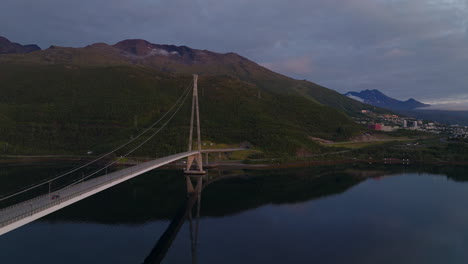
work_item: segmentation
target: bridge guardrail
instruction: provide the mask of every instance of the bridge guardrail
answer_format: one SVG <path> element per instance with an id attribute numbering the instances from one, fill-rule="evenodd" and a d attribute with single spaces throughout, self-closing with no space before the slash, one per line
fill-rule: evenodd
<path id="1" fill-rule="evenodd" d="M 11 214 L 15 213 L 15 216 L 11 218 L 8 218 L 0 223 L 0 227 L 5 226 L 44 210 L 83 194 L 99 187 L 110 183 L 120 179 L 122 175 L 132 174 L 141 169 L 141 164 L 127 168 L 121 170 L 116 172 L 110 179 L 108 176 L 109 174 L 105 174 L 92 180 L 105 180 L 97 183 L 86 188 L 81 188 L 76 192 L 66 196 L 58 198 L 58 199 L 41 206 L 35 208 L 31 210 L 25 210 L 19 214 L 12 209 L 16 207 L 24 206 L 35 201 L 39 201 L 50 194 L 42 195 L 32 199 L 19 204 L 14 205 L 0 210 L 0 217 L 2 211 L 11 210 Z M 53 192 L 54 193 L 62 193 L 75 187 L 79 185 L 75 184 Z M 79 184 L 83 185 L 86 183 L 90 184 L 90 181 L 84 181 Z"/>
<path id="2" fill-rule="evenodd" d="M 119 179 L 115 176 L 104 181 L 86 188 L 78 191 L 69 195 L 65 196 L 41 206 L 38 207 L 31 210 L 26 210 L 12 218 L 9 218 L 5 221 L 1 221 L 0 226 L 2 227 L 22 219 L 28 216 L 32 216 L 34 214 L 69 200 L 82 194 Z M 32 199 L 27 201 L 27 203 L 31 203 L 35 201 L 43 199 L 45 196 L 49 196 L 49 194 L 43 195 Z M 65 192 L 66 191 L 73 187 L 78 186 L 76 184 L 57 191 L 53 193 Z M 2 209 L 4 210 L 8 209 L 9 210 L 15 207 L 25 206 L 23 203 Z M 132 172 L 136 171 L 133 168 Z M 84 183 L 86 182 L 81 182 L 80 185 Z"/>
<path id="3" fill-rule="evenodd" d="M 140 172 L 146 168 L 153 167 L 156 163 L 161 163 L 160 167 L 175 160 L 189 156 L 198 153 L 197 151 L 192 151 L 190 152 L 180 153 L 162 158 L 157 162 L 155 160 L 146 162 L 114 172 L 109 174 L 105 174 L 87 181 L 83 181 L 66 187 L 53 192 L 36 197 L 18 204 L 13 205 L 2 209 L 0 209 L 0 227 L 3 227 L 37 213 L 74 198 L 95 189 L 123 178 L 122 176 L 128 176 L 132 175 L 136 172 Z M 63 194 L 73 188 L 77 188 L 79 185 L 78 190 L 50 202 L 50 196 L 52 193 L 59 194 Z M 48 197 L 46 201 L 49 201 L 47 203 L 36 207 L 34 209 L 28 210 L 28 204 L 32 205 L 34 203 L 44 199 L 44 197 Z M 13 209 L 19 207 L 24 207 L 27 208 L 18 212 Z M 7 211 L 11 211 L 7 215 L 1 214 Z M 8 215 L 15 215 L 9 218 Z M 150 165 L 149 167 L 142 164 Z M 97 181 L 93 183 L 92 181 Z"/>

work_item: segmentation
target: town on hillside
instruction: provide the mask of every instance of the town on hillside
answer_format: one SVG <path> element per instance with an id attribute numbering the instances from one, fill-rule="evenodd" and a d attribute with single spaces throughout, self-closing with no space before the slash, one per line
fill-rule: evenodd
<path id="1" fill-rule="evenodd" d="M 400 129 L 422 131 L 420 132 L 425 132 L 447 136 L 450 139 L 468 139 L 468 126 L 452 125 L 425 120 L 423 120 L 405 116 L 401 116 L 394 114 L 379 114 L 372 111 L 364 109 L 365 110 L 361 110 L 361 116 L 352 118 L 358 123 L 366 126 L 371 130 L 387 132 L 395 131 Z"/>

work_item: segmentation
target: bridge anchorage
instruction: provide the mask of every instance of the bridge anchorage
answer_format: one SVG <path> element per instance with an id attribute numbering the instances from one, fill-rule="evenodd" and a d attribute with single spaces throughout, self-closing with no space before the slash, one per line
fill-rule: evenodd
<path id="1" fill-rule="evenodd" d="M 189 139 L 188 152 L 191 152 L 193 147 L 193 138 L 194 122 L 194 118 L 196 118 L 197 138 L 197 153 L 187 157 L 187 162 L 186 167 L 184 173 L 190 175 L 203 175 L 207 173 L 203 170 L 202 153 L 201 146 L 200 123 L 199 109 L 198 94 L 198 86 L 197 88 L 198 75 L 194 74 L 193 77 L 193 87 L 192 106 L 191 111 L 190 132 Z M 196 169 L 192 169 L 192 165 L 195 165 Z"/>

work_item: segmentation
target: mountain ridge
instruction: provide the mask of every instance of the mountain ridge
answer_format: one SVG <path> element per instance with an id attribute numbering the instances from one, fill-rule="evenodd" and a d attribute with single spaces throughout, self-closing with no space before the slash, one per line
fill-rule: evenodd
<path id="1" fill-rule="evenodd" d="M 42 49 L 38 46 L 34 44 L 23 45 L 16 43 L 12 42 L 6 38 L 1 36 L 0 37 L 0 54 L 19 54 L 28 53 L 41 50 Z"/>
<path id="2" fill-rule="evenodd" d="M 360 92 L 349 92 L 343 95 L 345 95 L 356 100 L 376 106 L 389 109 L 396 112 L 396 113 L 415 118 L 428 120 L 455 125 L 468 125 L 468 111 L 455 111 L 431 109 L 431 105 L 422 103 L 412 98 L 405 101 L 401 101 L 387 96 L 381 92 L 375 89 L 373 90 L 364 90 Z"/>
<path id="3" fill-rule="evenodd" d="M 371 105 L 397 111 L 404 110 L 414 110 L 420 108 L 428 107 L 431 105 L 422 103 L 418 101 L 413 98 L 411 98 L 405 101 L 398 100 L 388 96 L 376 89 L 372 90 L 366 89 L 368 90 L 363 90 L 359 92 L 353 92 L 353 91 L 345 93 L 344 95 Z"/>
<path id="4" fill-rule="evenodd" d="M 121 41 L 113 45 L 98 43 L 79 48 L 53 46 L 41 51 L 25 54 L 0 54 L 1 87 L 0 110 L 0 154 L 51 153 L 82 153 L 91 149 L 96 153 L 100 153 L 136 134 L 166 111 L 194 73 L 199 74 L 200 100 L 202 120 L 203 138 L 212 142 L 235 145 L 247 141 L 266 153 L 306 155 L 323 151 L 323 147 L 311 140 L 310 136 L 334 140 L 346 140 L 363 129 L 343 112 L 355 113 L 369 107 L 346 97 L 334 91 L 309 82 L 295 80 L 267 69 L 235 53 L 218 53 L 205 50 L 192 49 L 186 46 L 160 45 L 137 39 Z M 150 155 L 157 146 L 168 152 L 184 149 L 186 137 L 181 131 L 186 130 L 188 116 L 183 115 L 164 135 L 168 142 L 181 142 L 174 145 L 158 140 L 136 154 Z"/>
<path id="5" fill-rule="evenodd" d="M 309 81 L 297 80 L 270 70 L 242 56 L 232 52 L 224 53 L 219 53 L 207 50 L 193 49 L 186 46 L 179 46 L 164 44 L 154 44 L 142 39 L 127 39 L 111 45 L 104 43 L 94 43 L 81 48 L 75 48 L 52 46 L 45 50 L 21 56 L 17 54 L 11 54 L 0 56 L 0 63 L 31 65 L 72 65 L 84 67 L 95 66 L 115 66 L 119 65 L 149 67 L 159 71 L 177 74 L 192 74 L 220 76 L 230 76 L 255 85 L 261 90 L 300 95 L 318 103 L 332 107 L 352 116 L 357 115 L 363 109 L 371 109 L 376 112 L 384 112 L 387 111 L 355 101 L 333 90 Z"/>

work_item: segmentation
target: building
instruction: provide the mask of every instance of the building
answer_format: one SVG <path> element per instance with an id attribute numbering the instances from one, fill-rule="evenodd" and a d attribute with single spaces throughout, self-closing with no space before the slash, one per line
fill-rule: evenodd
<path id="1" fill-rule="evenodd" d="M 382 125 L 381 128 L 381 130 L 385 132 L 389 132 L 394 131 L 398 129 L 398 127 L 386 126 Z"/>
<path id="2" fill-rule="evenodd" d="M 372 124 L 367 126 L 369 127 L 367 128 L 374 130 L 382 130 L 382 125 L 380 124 Z"/>

